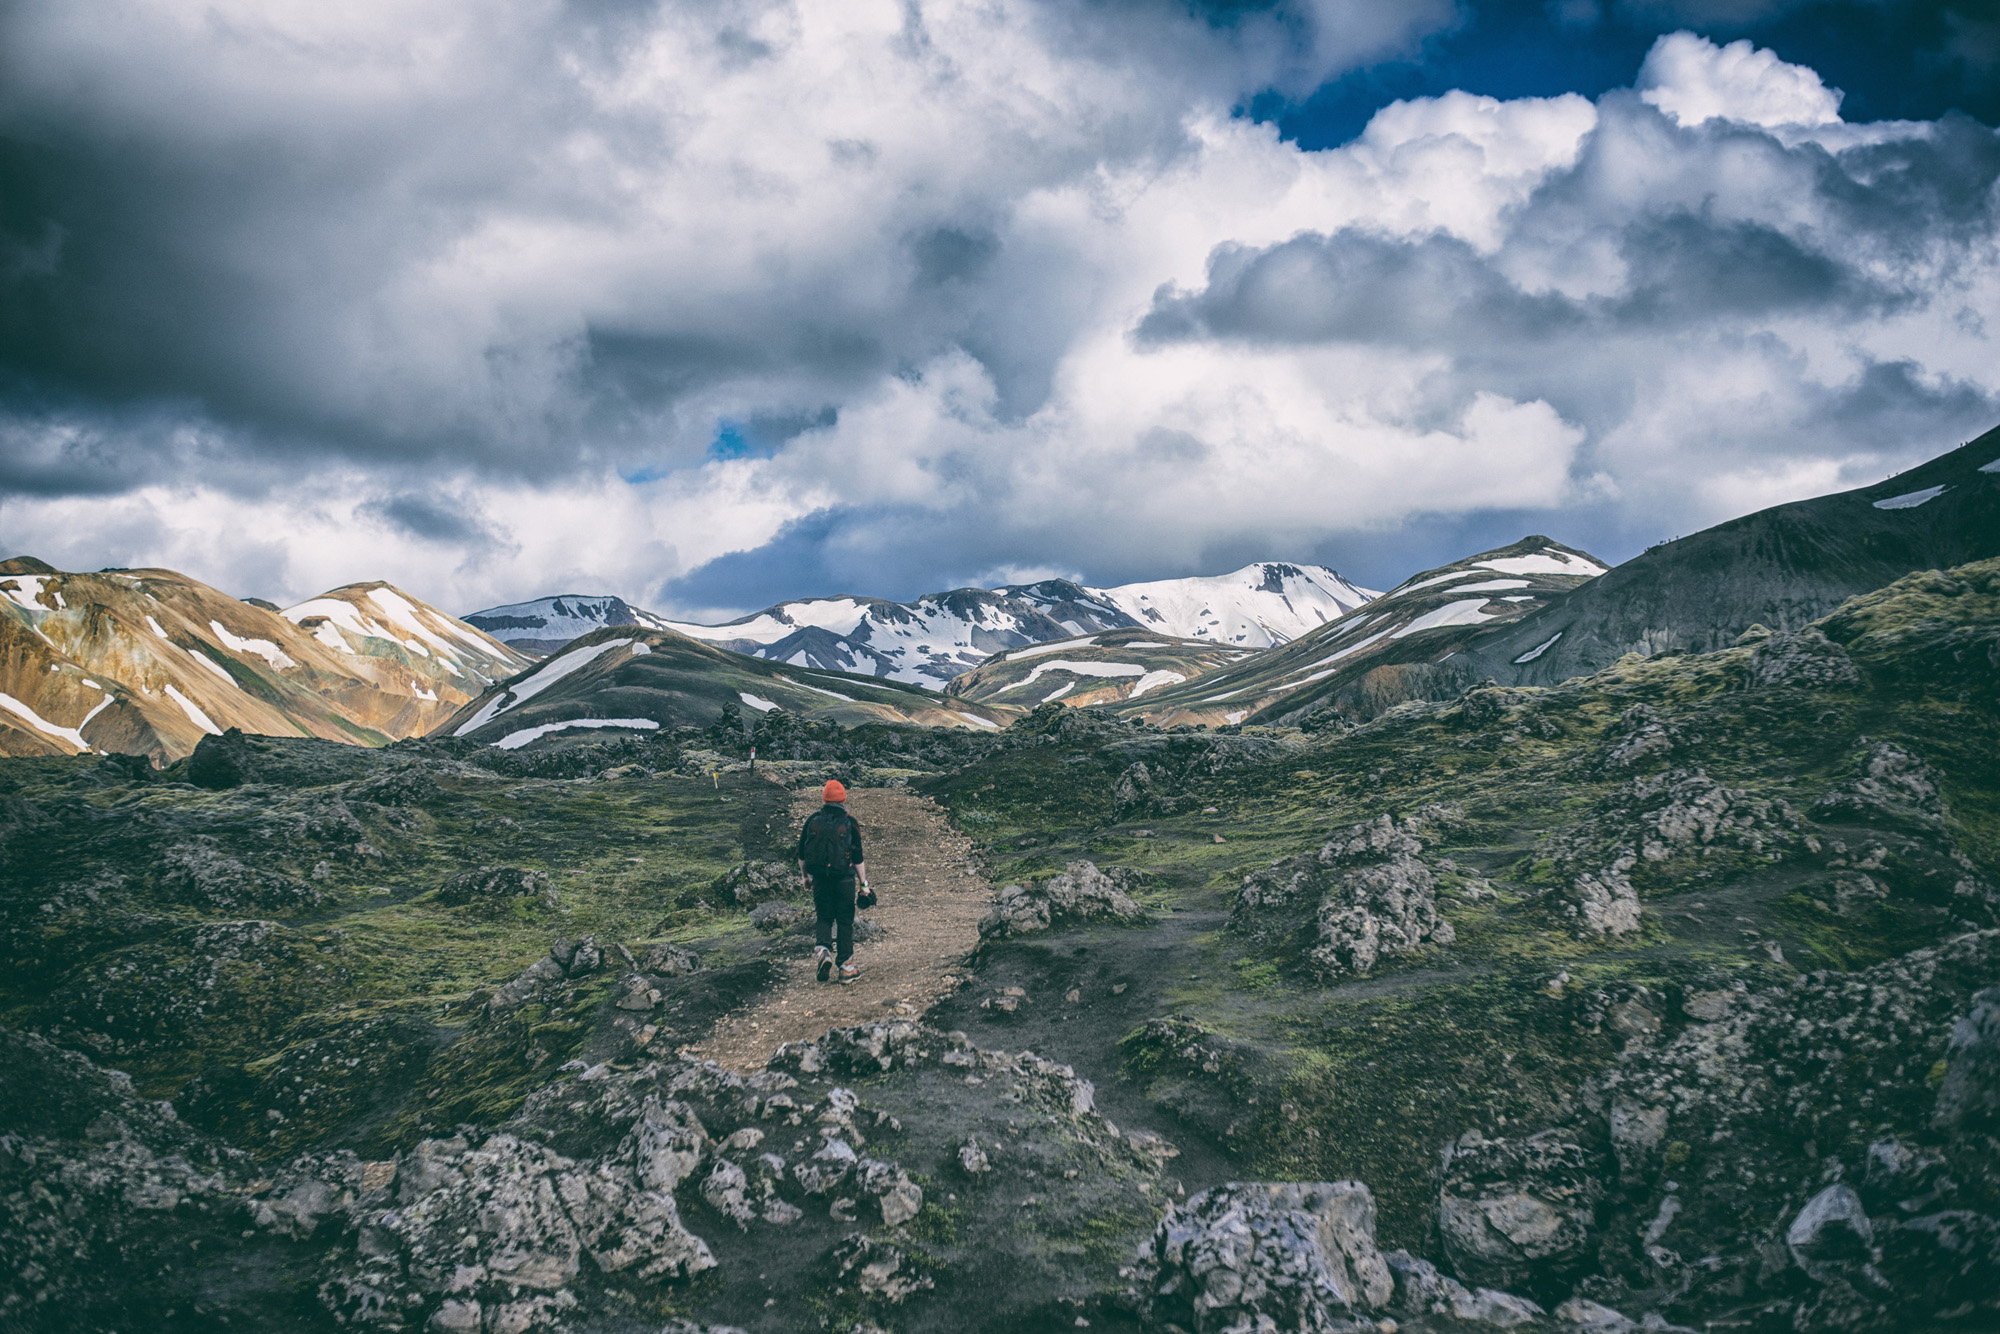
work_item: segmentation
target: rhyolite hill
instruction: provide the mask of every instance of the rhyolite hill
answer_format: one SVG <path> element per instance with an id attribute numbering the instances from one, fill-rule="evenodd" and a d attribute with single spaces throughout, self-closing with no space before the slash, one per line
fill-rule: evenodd
<path id="1" fill-rule="evenodd" d="M 1803 622 L 1745 627 L 1714 648 L 1668 644 L 1550 684 L 1478 684 L 1355 719 L 1327 709 L 1300 726 L 1168 727 L 1052 701 L 995 730 L 831 721 L 773 708 L 620 735 L 555 730 L 512 750 L 447 736 L 372 749 L 307 738 L 213 737 L 163 770 L 108 756 L 44 756 L 0 761 L 0 1320 L 9 1329 L 799 1330 L 1303 1329 L 1512 1330 L 1992 1328 L 2000 1314 L 2000 558 L 1904 572 Z M 722 1015 L 764 995 L 810 939 L 737 889 L 788 895 L 789 790 L 828 777 L 926 792 L 979 844 L 978 864 L 1005 893 L 956 993 L 923 1015 L 832 1032 L 744 1078 L 678 1056 Z"/>

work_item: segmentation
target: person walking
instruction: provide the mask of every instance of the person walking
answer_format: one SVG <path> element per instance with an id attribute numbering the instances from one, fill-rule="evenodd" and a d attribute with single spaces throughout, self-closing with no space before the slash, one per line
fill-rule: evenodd
<path id="1" fill-rule="evenodd" d="M 843 983 L 860 975 L 852 961 L 857 889 L 867 891 L 867 873 L 859 823 L 846 810 L 847 789 L 837 780 L 830 780 L 823 786 L 823 807 L 805 820 L 798 842 L 797 857 L 802 873 L 810 879 L 817 920 L 815 958 L 817 977 L 822 982 L 828 982 L 836 965 Z"/>

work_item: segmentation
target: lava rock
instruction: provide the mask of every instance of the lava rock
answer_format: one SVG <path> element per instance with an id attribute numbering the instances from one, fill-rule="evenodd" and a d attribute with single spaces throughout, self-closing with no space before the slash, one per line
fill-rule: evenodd
<path id="1" fill-rule="evenodd" d="M 1001 890 L 987 916 L 978 924 L 981 937 L 992 939 L 1035 932 L 1068 921 L 1108 920 L 1128 923 L 1143 920 L 1145 913 L 1126 891 L 1134 879 L 1131 872 L 1115 867 L 1100 870 L 1092 861 L 1080 860 L 1069 863 L 1063 872 L 1036 886 L 1008 885 Z"/>
<path id="2" fill-rule="evenodd" d="M 559 904 L 547 872 L 502 865 L 493 865 L 465 871 L 451 877 L 439 887 L 439 901 L 448 906 L 475 904 L 491 905 L 513 899 L 529 899 L 553 910 Z"/>
<path id="3" fill-rule="evenodd" d="M 1445 1149 L 1437 1219 L 1445 1252 L 1459 1273 L 1501 1287 L 1528 1287 L 1575 1270 L 1589 1257 L 1595 1208 L 1603 1193 L 1602 1177 L 1589 1152 L 1554 1129 L 1520 1139 L 1488 1139 L 1476 1130 L 1467 1132 Z"/>
<path id="4" fill-rule="evenodd" d="M 1176 1323 L 1201 1334 L 1239 1329 L 1331 1330 L 1337 1318 L 1385 1308 L 1394 1291 L 1393 1277 L 1375 1244 L 1375 1204 L 1365 1184 L 1353 1181 L 1326 1183 L 1231 1183 L 1202 1192 L 1170 1210 L 1141 1251 L 1138 1266 L 1147 1320 L 1154 1324 Z"/>

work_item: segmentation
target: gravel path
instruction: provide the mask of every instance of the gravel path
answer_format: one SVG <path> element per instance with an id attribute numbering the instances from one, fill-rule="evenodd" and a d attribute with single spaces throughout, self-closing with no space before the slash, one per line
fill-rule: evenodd
<path id="1" fill-rule="evenodd" d="M 831 1028 L 868 1022 L 892 1015 L 914 1017 L 955 988 L 964 976 L 963 959 L 978 943 L 977 923 L 990 906 L 991 885 L 969 862 L 970 841 L 949 825 L 935 802 L 898 789 L 852 789 L 847 805 L 862 827 L 869 871 L 881 905 L 865 915 L 883 930 L 875 939 L 857 943 L 854 960 L 863 974 L 848 984 L 818 983 L 810 957 L 790 963 L 787 977 L 752 1007 L 723 1018 L 705 1042 L 684 1050 L 697 1059 L 711 1059 L 743 1074 L 760 1070 L 781 1043 L 814 1038 Z M 793 794 L 793 828 L 821 804 L 818 787 Z"/>

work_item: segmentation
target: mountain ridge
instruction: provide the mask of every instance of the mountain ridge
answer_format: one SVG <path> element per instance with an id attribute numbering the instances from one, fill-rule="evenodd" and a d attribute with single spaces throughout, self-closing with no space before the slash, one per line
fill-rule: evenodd
<path id="1" fill-rule="evenodd" d="M 908 602 L 859 595 L 792 599 L 716 626 L 679 621 L 633 606 L 615 595 L 562 595 L 468 613 L 465 619 L 526 652 L 546 652 L 595 626 L 637 624 L 670 630 L 752 656 L 828 670 L 854 671 L 938 688 L 997 653 L 1031 644 L 1131 627 L 1251 649 L 1285 642 L 1368 601 L 1375 592 L 1357 587 L 1326 566 L 1259 561 L 1231 573 L 1096 588 L 1059 578 L 989 589 L 963 588 L 928 594 Z"/>

